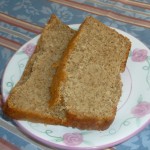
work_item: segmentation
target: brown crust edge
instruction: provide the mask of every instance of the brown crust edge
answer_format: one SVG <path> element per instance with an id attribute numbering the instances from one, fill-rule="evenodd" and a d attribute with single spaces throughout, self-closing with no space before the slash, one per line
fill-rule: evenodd
<path id="1" fill-rule="evenodd" d="M 64 72 L 63 68 L 65 68 L 66 61 L 68 60 L 69 55 L 72 51 L 72 50 L 75 45 L 76 40 L 79 38 L 78 36 L 80 33 L 81 32 L 80 29 L 83 25 L 83 24 L 86 20 L 81 24 L 81 25 L 77 33 L 76 34 L 69 43 L 67 48 L 64 52 L 62 58 L 60 60 L 59 67 L 57 69 L 55 76 L 53 78 L 52 82 L 51 86 L 52 85 L 50 89 L 51 97 L 51 98 L 49 102 L 51 108 L 52 105 L 55 105 L 60 102 L 63 101 L 63 97 L 62 96 L 60 100 L 59 97 L 60 97 L 59 93 L 61 82 L 65 82 L 66 77 L 66 73 Z"/>
<path id="2" fill-rule="evenodd" d="M 31 57 L 27 63 L 25 70 L 21 78 L 16 85 L 12 90 L 7 100 L 7 101 L 2 103 L 2 109 L 4 113 L 5 114 L 9 117 L 13 119 L 20 120 L 27 120 L 33 122 L 38 122 L 47 124 L 62 125 L 63 125 L 63 122 L 65 122 L 65 118 L 64 120 L 50 117 L 51 116 L 48 116 L 33 112 L 27 112 L 20 109 L 16 109 L 16 108 L 10 105 L 9 104 L 9 97 L 11 97 L 11 93 L 12 95 L 16 88 L 16 87 L 21 86 L 25 81 L 26 83 L 26 77 L 30 76 L 30 75 L 32 71 L 32 65 L 34 65 L 30 62 L 32 61 L 31 58 L 36 57 L 35 55 L 37 54 L 40 48 L 37 47 L 41 44 L 38 44 L 36 47 L 36 48 L 33 55 Z M 54 25 L 61 22 L 60 21 L 56 15 L 52 14 L 50 19 L 48 20 L 47 24 L 48 24 L 52 22 L 53 20 L 53 22 L 52 26 L 56 26 Z M 65 26 L 73 32 L 73 30 L 67 25 Z M 41 36 L 39 40 L 39 42 L 41 42 L 42 36 Z M 43 30 L 45 29 L 47 25 L 46 25 L 44 29 Z M 62 24 L 64 24 L 63 22 Z M 31 63 L 31 67 L 30 65 Z"/>
<path id="3" fill-rule="evenodd" d="M 32 72 L 32 67 L 34 63 L 34 62 L 36 59 L 36 55 L 40 50 L 40 44 L 42 41 L 42 35 L 41 35 L 36 46 L 35 50 L 33 54 L 30 58 L 27 63 L 24 71 L 21 77 L 16 86 L 17 86 L 21 85 L 27 81 L 30 76 Z M 52 14 L 50 19 L 49 19 L 47 23 L 43 29 L 42 32 L 44 32 L 44 30 L 47 26 L 47 24 L 50 24 L 52 22 L 59 22 L 58 18 L 53 14 Z"/>
<path id="4" fill-rule="evenodd" d="M 122 73 L 125 71 L 126 65 L 128 58 L 131 47 L 131 41 L 130 44 L 127 49 L 125 56 L 125 60 L 122 62 L 120 70 Z"/>
<path id="5" fill-rule="evenodd" d="M 57 102 L 63 101 L 63 97 L 59 95 L 60 87 L 60 86 L 62 82 L 65 82 L 66 74 L 64 71 L 64 68 L 67 60 L 75 45 L 76 40 L 78 40 L 81 30 L 80 30 L 85 22 L 87 23 L 89 23 L 85 20 L 81 25 L 79 29 L 77 34 L 74 37 L 69 44 L 67 49 L 66 49 L 60 62 L 60 64 L 54 77 L 52 83 L 51 89 L 50 90 L 51 94 L 52 98 L 51 96 L 50 106 L 57 104 Z M 115 107 L 112 118 L 106 119 L 101 119 L 84 117 L 85 118 L 79 118 L 74 114 L 70 112 L 68 113 L 66 109 L 67 117 L 67 121 L 65 124 L 66 126 L 70 126 L 79 128 L 80 129 L 88 129 L 103 130 L 107 129 L 112 123 L 113 122 L 116 115 L 116 109 Z M 125 69 L 128 56 L 131 47 L 131 43 L 129 40 L 130 44 L 127 49 L 126 54 L 125 61 L 123 61 L 120 67 L 120 72 L 123 72 Z M 124 36 L 118 33 L 121 36 L 125 38 Z"/>
<path id="6" fill-rule="evenodd" d="M 30 115 L 26 112 L 19 110 L 13 110 L 13 108 L 10 108 L 6 105 L 5 104 L 4 111 L 5 113 L 12 118 L 17 119 L 22 119 L 26 120 L 26 118 L 31 121 L 34 122 L 38 122 L 50 124 L 55 124 L 68 126 L 77 127 L 81 129 L 88 129 L 103 130 L 107 129 L 110 126 L 114 119 L 113 117 L 106 120 L 100 120 L 104 123 L 99 122 L 97 119 L 98 118 L 86 118 L 82 119 L 78 118 L 73 114 L 67 114 L 67 118 L 68 118 L 67 122 L 63 122 L 59 120 L 60 121 L 53 119 L 55 118 L 44 117 L 39 114 L 30 113 Z M 63 68 L 65 65 L 65 61 L 67 60 L 68 56 L 66 50 L 66 57 L 64 57 L 64 64 L 62 60 L 62 64 L 61 62 L 60 66 L 61 64 Z M 62 70 L 62 75 L 60 79 L 61 79 L 59 83 L 60 84 L 62 83 L 60 82 L 65 80 L 65 74 Z M 72 48 L 74 45 L 74 43 L 73 42 L 69 42 L 72 43 L 69 45 L 68 50 L 68 52 L 70 53 L 71 50 L 70 51 L 69 49 L 72 49 Z M 126 69 L 125 68 L 127 59 L 126 58 L 126 61 L 122 63 L 122 70 Z M 128 58 L 128 53 L 129 55 L 130 47 L 128 52 L 127 50 L 126 57 L 127 58 Z M 77 40 L 77 39 L 76 35 L 72 40 L 73 41 Z M 91 129 L 91 125 L 92 123 L 92 127 Z M 65 56 L 65 53 L 64 54 Z"/>
<path id="7" fill-rule="evenodd" d="M 49 102 L 50 106 L 57 104 L 57 102 L 61 101 L 64 98 L 59 99 L 60 96 L 59 93 L 60 84 L 65 81 L 66 75 L 66 74 L 63 70 L 63 69 L 65 66 L 65 64 L 68 58 L 70 53 L 71 53 L 72 49 L 75 45 L 76 39 L 77 41 L 79 37 L 77 36 L 80 34 L 81 30 L 80 30 L 85 22 L 88 24 L 89 23 L 85 20 L 84 20 L 75 36 L 73 37 L 69 44 L 67 49 L 64 52 L 63 56 L 60 61 L 59 66 L 54 77 L 52 81 L 52 85 L 50 89 L 51 96 L 51 100 Z M 126 64 L 130 50 L 131 46 L 131 42 L 129 41 L 130 44 L 127 49 L 125 56 L 125 60 L 122 61 L 120 68 L 120 72 L 124 72 L 125 68 L 126 68 Z M 129 40 L 128 38 L 124 36 L 119 33 L 118 32 L 119 36 L 120 36 L 127 39 L 128 40 Z M 109 28 L 114 31 L 116 30 Z M 91 17 L 86 17 L 89 18 L 93 18 Z M 96 20 L 96 22 L 100 22 L 98 21 Z"/>
<path id="8" fill-rule="evenodd" d="M 112 111 L 114 111 L 113 113 L 114 115 L 112 117 L 108 118 L 91 118 L 89 117 L 79 118 L 76 116 L 77 115 L 69 112 L 69 115 L 67 112 L 67 121 L 66 125 L 69 126 L 76 127 L 80 129 L 95 130 L 102 130 L 102 131 L 107 129 L 112 123 L 114 121 L 117 108 L 116 108 Z"/>
<path id="9" fill-rule="evenodd" d="M 2 106 L 2 109 L 5 115 L 7 115 L 7 116 L 16 120 L 25 120 L 37 123 L 41 122 L 40 123 L 50 124 L 59 125 L 63 125 L 63 123 L 64 121 L 60 119 L 53 118 L 48 116 L 43 116 L 42 114 L 31 112 L 24 111 L 20 109 L 18 109 L 11 107 L 8 106 L 8 103 L 6 103 L 6 104 Z"/>

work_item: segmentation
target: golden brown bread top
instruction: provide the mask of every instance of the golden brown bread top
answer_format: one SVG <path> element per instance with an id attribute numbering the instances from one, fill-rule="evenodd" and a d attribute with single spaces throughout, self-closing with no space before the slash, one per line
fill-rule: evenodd
<path id="1" fill-rule="evenodd" d="M 127 46 L 122 54 L 122 56 L 118 50 L 117 56 L 108 59 L 107 55 L 115 56 L 116 51 L 112 51 L 120 41 L 115 43 L 116 45 L 110 46 L 109 50 L 101 49 L 103 45 L 100 47 L 100 44 L 97 45 L 98 42 L 104 43 L 106 37 L 102 38 L 102 36 L 97 36 L 99 29 L 97 25 L 101 26 L 102 30 L 107 29 L 112 33 L 109 35 L 114 34 L 116 38 L 120 38 L 129 41 L 121 35 L 120 35 L 113 30 L 100 23 L 96 20 L 90 17 L 85 21 L 77 35 L 70 43 L 69 48 L 65 51 L 60 66 L 59 63 L 60 58 L 62 55 L 62 49 L 68 44 L 66 44 L 74 35 L 76 33 L 64 25 L 54 16 L 52 16 L 51 20 L 45 28 L 39 41 L 35 52 L 29 62 L 27 66 L 24 74 L 18 85 L 14 88 L 4 108 L 5 113 L 11 117 L 17 119 L 23 119 L 31 121 L 52 124 L 58 124 L 68 126 L 77 127 L 81 129 L 94 129 L 103 130 L 109 127 L 114 119 L 117 105 L 121 92 L 121 85 L 119 73 L 124 70 L 127 57 L 130 45 L 127 41 Z M 109 112 L 112 113 L 108 115 L 104 114 L 100 117 L 94 114 L 90 109 L 95 107 L 93 103 L 99 106 L 99 103 L 92 98 L 87 97 L 86 102 L 91 104 L 86 104 L 84 100 L 81 104 L 80 94 L 87 94 L 92 95 L 92 88 L 98 89 L 101 82 L 104 88 L 106 83 L 102 80 L 106 81 L 105 77 L 102 72 L 99 75 L 99 67 L 102 66 L 104 72 L 111 75 L 107 80 L 114 77 L 114 80 L 107 84 L 103 94 L 110 98 L 109 103 L 112 105 L 111 110 L 107 107 Z M 49 92 L 49 88 L 51 85 L 51 81 L 58 65 L 59 67 L 57 74 L 54 79 L 53 84 L 54 96 L 58 97 L 58 101 L 53 101 L 56 105 L 49 107 L 48 103 L 51 96 Z M 105 65 L 101 65 L 101 61 L 96 60 L 97 55 L 102 59 L 107 59 L 102 63 Z M 109 64 L 106 60 L 111 60 L 114 64 Z M 69 92 L 74 96 L 68 99 Z M 94 80 L 98 77 L 102 78 L 100 81 Z M 104 70 L 109 68 L 108 66 L 113 69 L 109 71 Z M 115 93 L 112 100 L 111 93 Z M 95 24 L 97 26 L 94 30 L 92 29 Z M 61 92 L 57 96 L 56 91 Z M 98 50 L 96 45 L 100 48 L 100 52 Z M 91 41 L 93 41 L 93 46 L 91 46 Z M 105 107 L 102 102 L 101 106 Z M 57 36 L 58 40 L 54 40 Z M 58 41 L 58 45 L 54 43 Z M 65 46 L 61 47 L 63 43 Z M 85 50 L 89 47 L 88 51 Z M 110 74 L 114 71 L 113 75 Z M 51 43 L 48 41 L 54 41 Z M 107 42 L 112 39 L 110 38 Z M 116 64 L 117 68 L 114 67 Z M 78 104 L 79 108 L 76 107 Z"/>
<path id="2" fill-rule="evenodd" d="M 54 77 L 52 82 L 51 91 L 51 98 L 50 105 L 52 106 L 62 102 L 64 103 L 66 110 L 68 122 L 76 122 L 77 126 L 81 128 L 88 128 L 85 124 L 85 118 L 88 118 L 89 122 L 95 119 L 98 125 L 99 123 L 99 129 L 101 129 L 103 125 L 112 122 L 114 117 L 115 117 L 117 105 L 121 95 L 121 86 L 122 88 L 120 73 L 122 71 L 125 69 L 125 64 L 130 48 L 131 44 L 129 40 L 125 37 L 121 35 L 114 30 L 109 28 L 92 17 L 88 17 L 81 26 L 78 32 L 75 37 L 71 41 L 62 58 L 60 64 Z"/>
<path id="3" fill-rule="evenodd" d="M 36 121 L 48 123 L 53 122 L 57 123 L 62 122 L 65 115 L 65 112 L 62 105 L 60 104 L 50 109 L 49 108 L 48 102 L 50 98 L 49 88 L 51 85 L 51 81 L 56 70 L 56 65 L 55 68 L 53 64 L 57 64 L 64 50 L 67 46 L 69 42 L 76 32 L 68 27 L 68 26 L 62 23 L 56 16 L 52 15 L 51 19 L 43 30 L 42 34 L 37 44 L 36 50 L 30 59 L 25 69 L 25 71 L 21 79 L 18 83 L 12 90 L 10 94 L 6 103 L 3 108 L 5 113 L 9 116 L 16 119 L 24 119 L 32 121 Z"/>

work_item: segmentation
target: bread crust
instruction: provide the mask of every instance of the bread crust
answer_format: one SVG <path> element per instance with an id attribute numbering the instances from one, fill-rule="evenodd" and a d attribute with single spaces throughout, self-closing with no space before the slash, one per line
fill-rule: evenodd
<path id="1" fill-rule="evenodd" d="M 75 45 L 75 44 L 79 37 L 78 36 L 80 33 L 81 32 L 80 29 L 79 29 L 77 34 L 73 37 L 68 46 L 66 50 L 65 50 L 63 55 L 60 61 L 59 66 L 54 77 L 53 77 L 51 89 L 50 87 L 51 99 L 49 102 L 50 106 L 56 105 L 56 104 L 61 102 L 63 101 L 63 97 L 62 96 L 60 100 L 60 95 L 59 93 L 60 89 L 59 89 L 61 85 L 62 82 L 66 82 L 65 81 L 67 75 L 64 71 L 65 66 L 70 53 L 71 53 L 73 48 Z M 82 24 L 81 24 L 80 28 L 84 25 Z"/>
<path id="2" fill-rule="evenodd" d="M 112 123 L 114 119 L 114 117 L 105 119 L 89 118 L 79 118 L 75 115 L 77 114 L 68 114 L 67 113 L 66 118 L 63 119 L 65 120 L 53 118 L 49 116 L 41 115 L 43 114 L 36 113 L 32 111 L 33 112 L 24 111 L 20 109 L 13 108 L 12 106 L 10 109 L 8 105 L 3 105 L 3 109 L 5 114 L 11 118 L 15 119 L 16 120 L 25 120 L 30 121 L 36 123 L 41 123 L 55 125 L 61 125 L 70 127 L 70 126 L 74 128 L 84 129 L 91 130 L 104 130 L 108 128 Z M 67 121 L 66 119 L 67 117 Z"/>
<path id="3" fill-rule="evenodd" d="M 89 117 L 83 117 L 79 118 L 75 113 L 71 112 L 67 113 L 67 121 L 65 125 L 78 128 L 80 129 L 93 130 L 102 130 L 102 131 L 107 129 L 111 125 L 114 120 L 116 112 L 116 107 L 112 116 L 113 117 L 108 118 L 104 118 L 98 117 L 100 118 L 92 117 L 93 118 Z"/>
<path id="4" fill-rule="evenodd" d="M 61 84 L 65 83 L 66 77 L 67 79 L 67 73 L 63 70 L 65 70 L 66 63 L 72 51 L 75 46 L 75 43 L 79 40 L 79 36 L 82 31 L 80 30 L 84 24 L 85 22 L 88 24 L 86 21 L 87 20 L 85 20 L 78 31 L 78 32 L 74 38 L 73 38 L 65 52 L 60 62 L 57 72 L 54 77 L 52 83 L 51 90 L 50 88 L 51 96 L 52 96 L 51 99 L 50 106 L 55 105 L 61 101 L 64 101 L 64 99 L 62 95 L 60 93 L 61 89 Z M 114 109 L 112 115 L 113 113 L 112 117 L 108 118 L 104 118 L 86 117 L 84 116 L 80 118 L 77 115 L 77 113 L 71 112 L 66 109 L 66 113 L 67 121 L 65 124 L 66 126 L 70 126 L 75 127 L 82 129 L 104 130 L 108 128 L 112 123 L 114 119 L 116 114 L 117 106 Z M 128 56 L 131 46 L 131 42 L 126 49 L 126 51 L 124 59 L 121 64 L 120 68 L 120 72 L 123 72 L 125 69 Z M 123 36 L 119 34 L 120 36 L 125 37 Z M 126 39 L 128 40 L 127 37 Z"/>
<path id="5" fill-rule="evenodd" d="M 125 49 L 127 49 L 125 55 L 124 60 L 123 60 L 120 68 L 120 72 L 124 73 L 123 72 L 125 71 L 126 65 L 128 58 L 129 53 L 131 48 L 131 43 L 128 38 L 123 36 L 123 35 L 120 34 L 120 36 L 121 36 L 128 40 L 129 42 L 128 47 Z"/>
<path id="6" fill-rule="evenodd" d="M 57 102 L 61 101 L 60 100 L 60 97 L 59 93 L 60 89 L 57 87 L 61 87 L 60 86 L 63 81 L 64 83 L 67 75 L 64 71 L 65 66 L 68 58 L 70 54 L 71 53 L 74 46 L 75 46 L 76 40 L 77 42 L 79 38 L 78 35 L 80 34 L 81 30 L 79 29 L 77 34 L 72 39 L 69 44 L 63 55 L 62 59 L 60 61 L 59 68 L 58 66 L 57 72 L 53 79 L 51 89 L 50 87 L 50 92 L 52 96 L 50 102 L 50 106 L 57 104 Z M 123 60 L 122 61 L 120 68 L 120 72 L 124 72 L 124 69 L 125 71 L 127 61 L 131 46 L 131 41 L 127 48 L 126 54 L 125 55 L 125 59 Z M 82 27 L 86 21 L 86 20 L 81 24 L 80 28 L 82 28 Z M 123 36 L 124 35 L 118 34 L 122 37 L 126 38 L 127 40 L 129 39 Z M 91 18 L 90 16 L 89 18 Z M 95 21 L 97 21 L 96 19 Z M 112 28 L 111 30 L 113 30 Z"/>
<path id="7" fill-rule="evenodd" d="M 47 24 L 45 28 L 44 28 L 40 38 L 38 41 L 36 48 L 33 54 L 29 60 L 27 64 L 23 74 L 21 78 L 14 88 L 11 91 L 7 100 L 2 106 L 3 112 L 8 116 L 11 118 L 19 120 L 26 120 L 34 122 L 38 122 L 48 124 L 62 125 L 63 122 L 65 122 L 65 118 L 56 118 L 51 115 L 41 114 L 36 111 L 32 110 L 28 110 L 22 109 L 19 108 L 14 106 L 12 102 L 12 99 L 16 98 L 15 95 L 19 89 L 30 77 L 32 73 L 33 66 L 37 59 L 38 53 L 40 51 L 44 52 L 43 51 L 41 45 L 43 41 L 43 35 L 50 26 L 50 30 L 54 30 L 53 29 L 57 31 L 55 28 L 58 28 L 58 31 L 59 31 L 59 26 L 62 25 L 64 26 L 61 28 L 60 28 L 62 31 L 65 27 L 65 31 L 69 32 L 70 35 L 75 36 L 73 35 L 77 32 L 69 28 L 69 26 L 65 25 L 54 15 L 53 14 L 48 22 L 48 27 Z M 55 107 L 51 108 L 49 109 L 51 109 L 54 111 L 55 111 Z M 63 113 L 65 113 L 63 109 Z M 56 65 L 55 67 L 57 67 Z"/>
<path id="8" fill-rule="evenodd" d="M 63 122 L 65 122 L 61 119 L 55 118 L 50 117 L 52 116 L 48 116 L 32 111 L 25 111 L 21 109 L 17 109 L 13 107 L 9 107 L 8 103 L 7 102 L 4 106 L 3 104 L 3 112 L 8 116 L 11 118 L 15 119 L 16 120 L 27 120 L 32 122 L 39 123 L 39 122 L 41 123 L 48 124 L 63 125 Z"/>
<path id="9" fill-rule="evenodd" d="M 60 125 L 76 127 L 80 129 L 97 130 L 104 130 L 108 128 L 112 123 L 115 117 L 116 111 L 116 107 L 113 109 L 112 116 L 107 118 L 87 117 L 88 116 L 81 117 L 77 116 L 77 114 L 73 112 L 68 112 L 67 107 L 65 111 L 66 115 L 66 118 L 61 119 L 52 117 L 47 115 L 45 115 L 32 111 L 26 111 L 21 109 L 17 109 L 10 104 L 7 101 L 3 107 L 3 110 L 5 114 L 14 119 L 19 119 L 26 120 L 34 122 L 37 122 L 49 124 Z M 67 77 L 67 73 L 64 70 L 67 61 L 75 45 L 76 41 L 80 40 L 78 35 L 80 34 L 81 30 L 79 29 L 78 33 L 71 41 L 68 47 L 64 52 L 64 54 L 62 58 L 58 64 L 59 64 L 59 66 L 56 74 L 53 79 L 52 85 L 50 91 L 52 98 L 49 103 L 50 105 L 50 109 L 51 109 L 61 103 L 63 103 L 65 107 L 63 96 L 59 94 L 60 88 L 62 83 L 64 83 Z M 26 68 L 24 73 L 21 79 L 18 83 L 17 86 L 21 85 L 29 78 L 32 71 L 32 66 L 35 60 L 36 55 L 33 55 L 29 61 Z M 120 70 L 122 73 L 125 69 L 126 63 L 131 45 L 132 44 L 130 44 L 127 49 L 125 56 L 125 60 L 123 60 L 121 66 L 120 65 Z M 38 46 L 37 46 L 34 54 L 40 50 L 40 42 L 42 42 L 42 38 L 41 36 Z M 80 28 L 82 28 L 82 27 L 84 23 L 83 23 Z M 52 18 L 55 17 L 56 16 L 52 16 Z"/>
<path id="10" fill-rule="evenodd" d="M 126 66 L 128 58 L 129 53 L 131 48 L 131 42 L 127 49 L 125 56 L 125 60 L 122 62 L 120 70 L 122 73 L 125 71 Z"/>
<path id="11" fill-rule="evenodd" d="M 30 76 L 32 72 L 32 67 L 36 59 L 36 57 L 37 53 L 41 50 L 42 36 L 40 36 L 40 37 L 37 44 L 34 52 L 29 60 L 30 61 L 28 61 L 22 76 L 21 77 L 21 78 L 17 84 L 17 86 L 21 85 L 27 81 Z M 54 26 L 56 22 L 60 22 L 59 21 L 56 16 L 52 14 L 50 19 L 48 21 L 48 25 L 50 23 Z M 44 32 L 44 28 L 43 31 L 41 32 Z"/>

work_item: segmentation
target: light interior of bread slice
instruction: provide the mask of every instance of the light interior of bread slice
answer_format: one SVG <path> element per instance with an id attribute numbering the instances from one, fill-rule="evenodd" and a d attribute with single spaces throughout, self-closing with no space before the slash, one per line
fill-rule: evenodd
<path id="1" fill-rule="evenodd" d="M 60 68 L 66 75 L 65 81 L 60 84 L 60 96 L 64 101 L 66 109 L 68 114 L 74 114 L 80 118 L 84 116 L 89 117 L 102 117 L 106 118 L 112 117 L 115 113 L 118 101 L 121 95 L 121 88 L 120 67 L 122 63 L 125 54 L 128 48 L 129 41 L 124 37 L 119 34 L 115 31 L 96 21 L 90 18 L 85 21 L 73 42 L 70 46 L 68 52 L 67 61 L 65 57 L 64 61 L 65 67 Z"/>
<path id="2" fill-rule="evenodd" d="M 38 51 L 32 58 L 34 57 L 32 63 L 27 65 L 27 71 L 23 76 L 20 84 L 13 89 L 8 99 L 7 103 L 8 107 L 5 107 L 10 109 L 14 110 L 12 111 L 19 110 L 22 112 L 28 112 L 28 115 L 33 114 L 33 113 L 42 115 L 43 117 L 58 118 L 64 118 L 65 112 L 63 106 L 60 104 L 54 107 L 49 108 L 49 104 L 48 103 L 50 99 L 50 90 L 51 83 L 53 76 L 55 73 L 59 60 L 62 55 L 64 50 L 67 46 L 69 42 L 72 38 L 74 36 L 75 32 L 67 26 L 61 23 L 57 18 L 53 18 L 53 19 L 45 28 L 42 34 L 38 44 Z M 24 118 L 23 114 L 21 118 Z M 26 115 L 26 119 L 28 118 Z"/>

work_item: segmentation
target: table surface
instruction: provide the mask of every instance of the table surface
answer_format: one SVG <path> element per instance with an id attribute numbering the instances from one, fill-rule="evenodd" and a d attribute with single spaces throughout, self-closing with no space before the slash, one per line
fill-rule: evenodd
<path id="1" fill-rule="evenodd" d="M 40 33 L 52 13 L 56 14 L 65 24 L 78 24 L 82 22 L 88 15 L 95 17 L 106 25 L 120 29 L 132 35 L 141 41 L 150 49 L 150 0 L 37 0 L 0 0 L 0 53 L 0 81 L 2 78 L 3 72 L 8 62 L 15 52 L 25 43 Z M 17 149 L 26 150 L 42 150 L 52 149 L 47 147 L 36 142 L 20 132 L 10 119 L 3 115 L 1 108 L 0 110 L 0 149 L 11 150 L 19 150 Z M 150 150 L 150 124 L 145 129 L 133 137 L 126 141 L 109 149 L 126 150 Z"/>

